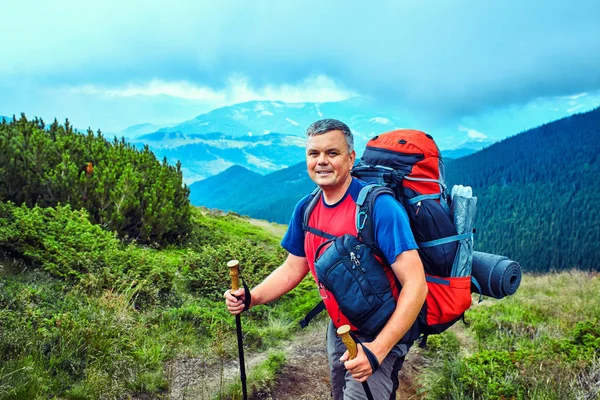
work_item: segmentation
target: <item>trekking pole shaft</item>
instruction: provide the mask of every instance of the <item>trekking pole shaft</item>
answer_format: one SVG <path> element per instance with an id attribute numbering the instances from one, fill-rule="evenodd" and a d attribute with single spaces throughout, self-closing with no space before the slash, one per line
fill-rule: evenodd
<path id="1" fill-rule="evenodd" d="M 236 314 L 236 325 L 238 348 L 240 364 L 240 375 L 242 387 L 243 399 L 247 400 L 247 396 L 246 377 L 244 356 L 242 334 L 242 330 L 240 314 Z"/>
<path id="2" fill-rule="evenodd" d="M 237 337 L 238 349 L 240 364 L 240 375 L 242 387 L 243 399 L 247 400 L 247 395 L 246 378 L 244 357 L 243 346 L 243 340 L 241 320 L 240 314 L 236 314 L 236 329 Z M 236 291 L 239 287 L 239 262 L 236 260 L 232 260 L 227 263 L 227 265 L 230 269 L 231 285 L 231 291 Z"/>
<path id="3" fill-rule="evenodd" d="M 356 343 L 349 333 L 350 331 L 350 325 L 344 325 L 338 328 L 337 333 L 340 337 L 342 341 L 346 346 L 349 353 L 349 358 L 350 360 L 355 358 L 357 354 L 357 347 Z M 368 384 L 365 380 L 362 385 L 368 400 L 374 400 L 372 393 Z"/>

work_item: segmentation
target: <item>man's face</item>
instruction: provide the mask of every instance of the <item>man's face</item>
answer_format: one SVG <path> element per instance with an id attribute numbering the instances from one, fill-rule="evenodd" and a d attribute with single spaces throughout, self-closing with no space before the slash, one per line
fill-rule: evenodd
<path id="1" fill-rule="evenodd" d="M 310 178 L 319 186 L 325 190 L 340 188 L 350 179 L 350 171 L 354 163 L 355 157 L 355 151 L 348 155 L 348 148 L 345 136 L 341 130 L 334 130 L 315 136 L 308 136 L 307 141 L 306 150 L 307 167 Z"/>

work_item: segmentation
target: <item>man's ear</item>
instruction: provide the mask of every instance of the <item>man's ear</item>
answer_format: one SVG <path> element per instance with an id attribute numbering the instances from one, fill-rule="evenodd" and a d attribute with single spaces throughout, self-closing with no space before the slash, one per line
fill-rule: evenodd
<path id="1" fill-rule="evenodd" d="M 352 152 L 350 154 L 351 163 L 353 166 L 356 158 L 356 153 L 353 149 Z"/>

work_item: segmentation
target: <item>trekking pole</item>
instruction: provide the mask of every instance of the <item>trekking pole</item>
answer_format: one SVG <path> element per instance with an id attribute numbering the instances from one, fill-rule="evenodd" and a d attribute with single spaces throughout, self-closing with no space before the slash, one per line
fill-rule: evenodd
<path id="1" fill-rule="evenodd" d="M 349 325 L 342 325 L 337 329 L 337 333 L 340 337 L 342 341 L 345 345 L 349 353 L 349 358 L 350 360 L 355 358 L 357 354 L 357 347 L 356 343 L 349 333 L 351 329 Z M 362 385 L 368 400 L 374 400 L 368 384 L 365 380 Z"/>
<path id="2" fill-rule="evenodd" d="M 240 364 L 240 375 L 241 379 L 243 396 L 243 400 L 247 400 L 246 378 L 244 357 L 243 350 L 243 342 L 241 321 L 240 314 L 236 314 L 236 323 L 237 339 L 239 356 Z M 231 286 L 231 292 L 236 291 L 239 287 L 239 260 L 231 260 L 226 264 L 230 268 Z"/>

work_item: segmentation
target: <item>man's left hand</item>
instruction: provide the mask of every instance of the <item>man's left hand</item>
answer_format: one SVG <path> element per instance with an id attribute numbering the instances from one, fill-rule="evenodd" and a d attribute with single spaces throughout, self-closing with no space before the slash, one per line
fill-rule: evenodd
<path id="1" fill-rule="evenodd" d="M 375 354 L 374 350 L 372 347 L 372 343 L 362 343 L 362 345 L 358 344 L 357 347 L 357 354 L 355 358 L 351 360 L 348 359 L 349 355 L 348 351 L 345 352 L 340 359 L 344 364 L 345 368 L 350 372 L 355 380 L 359 382 L 363 382 L 367 380 L 373 373 L 371 365 L 362 347 L 364 345 Z"/>

